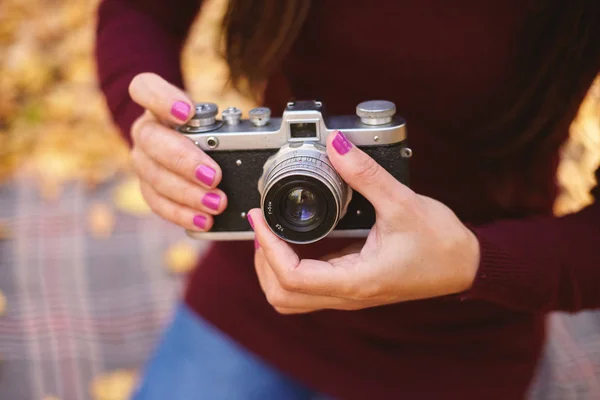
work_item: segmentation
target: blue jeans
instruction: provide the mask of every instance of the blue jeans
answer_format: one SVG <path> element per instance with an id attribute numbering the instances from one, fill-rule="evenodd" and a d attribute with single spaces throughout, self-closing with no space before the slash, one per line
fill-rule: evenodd
<path id="1" fill-rule="evenodd" d="M 145 368 L 139 385 L 132 398 L 136 400 L 239 400 L 270 399 L 287 400 L 324 398 L 276 370 L 221 333 L 182 304 L 178 306 L 174 318 L 161 339 L 157 348 Z"/>

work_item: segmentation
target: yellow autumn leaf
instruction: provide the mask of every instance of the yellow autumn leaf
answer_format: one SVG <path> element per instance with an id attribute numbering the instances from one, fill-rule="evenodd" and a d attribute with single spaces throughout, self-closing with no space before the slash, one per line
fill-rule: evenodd
<path id="1" fill-rule="evenodd" d="M 93 379 L 90 386 L 90 393 L 93 400 L 128 400 L 134 389 L 137 378 L 137 372 L 132 370 L 119 369 L 101 375 Z"/>
<path id="2" fill-rule="evenodd" d="M 0 221 L 0 241 L 5 240 L 11 239 L 12 237 L 12 233 L 7 223 L 1 220 Z"/>
<path id="3" fill-rule="evenodd" d="M 115 217 L 112 209 L 107 204 L 97 203 L 91 206 L 88 212 L 88 228 L 93 236 L 97 238 L 108 238 L 112 233 L 115 226 Z"/>
<path id="4" fill-rule="evenodd" d="M 140 190 L 138 178 L 130 178 L 118 185 L 114 191 L 113 197 L 113 201 L 118 210 L 135 215 L 146 215 L 152 212 L 151 211 L 144 199 Z"/>
<path id="5" fill-rule="evenodd" d="M 198 250 L 187 241 L 181 241 L 170 246 L 166 251 L 164 257 L 164 264 L 168 271 L 177 274 L 184 274 L 190 272 L 195 267 L 198 255 Z"/>
<path id="6" fill-rule="evenodd" d="M 5 315 L 6 312 L 7 302 L 6 298 L 2 291 L 0 291 L 0 317 Z"/>

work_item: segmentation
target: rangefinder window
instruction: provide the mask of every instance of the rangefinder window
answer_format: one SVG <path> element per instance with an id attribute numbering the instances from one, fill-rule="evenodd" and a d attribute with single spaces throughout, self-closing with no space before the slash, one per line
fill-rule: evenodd
<path id="1" fill-rule="evenodd" d="M 290 132 L 290 138 L 317 138 L 317 124 L 310 122 L 295 122 L 289 124 Z"/>

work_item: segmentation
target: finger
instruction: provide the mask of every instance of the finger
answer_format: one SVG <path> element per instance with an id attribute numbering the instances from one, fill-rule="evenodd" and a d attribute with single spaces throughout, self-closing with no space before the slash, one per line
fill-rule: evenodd
<path id="1" fill-rule="evenodd" d="M 132 124 L 130 130 L 132 137 L 133 137 L 136 132 L 139 132 L 141 126 L 148 122 L 158 122 L 157 118 L 150 112 L 148 110 L 144 110 L 144 111 Z"/>
<path id="2" fill-rule="evenodd" d="M 131 153 L 134 170 L 141 180 L 146 182 L 159 194 L 177 203 L 188 207 L 192 209 L 215 215 L 222 213 L 227 205 L 227 197 L 224 192 L 219 189 L 207 190 L 177 175 L 158 164 L 143 152 L 135 148 Z"/>
<path id="3" fill-rule="evenodd" d="M 209 189 L 215 188 L 220 182 L 222 174 L 218 164 L 192 143 L 192 141 L 177 132 L 162 125 L 153 120 L 148 119 L 138 124 L 133 134 L 135 145 L 140 147 L 142 151 L 159 164 L 176 174 L 181 176 L 191 182 L 197 183 Z"/>
<path id="4" fill-rule="evenodd" d="M 286 308 L 278 307 L 274 307 L 275 311 L 276 311 L 280 314 L 285 315 L 304 314 L 316 311 L 317 310 L 305 309 Z"/>
<path id="5" fill-rule="evenodd" d="M 331 296 L 313 295 L 298 292 L 288 291 L 282 287 L 276 275 L 264 256 L 263 251 L 259 248 L 255 253 L 255 269 L 262 289 L 269 303 L 277 310 L 287 310 L 288 313 L 293 310 L 297 313 L 302 313 L 324 309 L 349 309 L 351 306 L 348 300 Z"/>
<path id="6" fill-rule="evenodd" d="M 143 196 L 151 210 L 164 219 L 187 229 L 197 231 L 208 231 L 212 227 L 213 219 L 211 215 L 193 210 L 187 207 L 176 203 L 160 195 L 145 182 L 141 180 L 140 187 Z"/>
<path id="7" fill-rule="evenodd" d="M 352 268 L 338 268 L 325 261 L 307 259 L 301 260 L 289 245 L 271 232 L 266 223 L 260 209 L 253 209 L 249 211 L 248 216 L 266 260 L 277 277 L 280 284 L 285 290 L 309 294 L 337 297 L 346 297 L 351 296 L 356 287 L 356 283 Z"/>
<path id="8" fill-rule="evenodd" d="M 319 260 L 330 262 L 328 263 L 334 264 L 340 259 L 349 255 L 359 255 L 364 246 L 366 242 L 358 242 L 360 243 L 355 243 L 351 245 L 341 249 L 339 251 L 330 253 L 322 256 Z"/>
<path id="9" fill-rule="evenodd" d="M 302 308 L 295 308 L 283 307 L 275 305 L 270 303 L 277 312 L 285 315 L 306 313 L 316 311 L 312 309 Z M 255 268 L 259 282 L 259 284 L 268 301 L 270 297 L 266 296 L 267 292 L 268 283 L 264 272 L 264 268 L 258 264 L 257 264 L 255 259 Z M 259 250 L 259 246 L 257 241 L 255 238 L 255 249 Z"/>
<path id="10" fill-rule="evenodd" d="M 141 106 L 156 115 L 158 119 L 168 121 L 175 124 L 181 124 L 187 121 L 193 114 L 193 103 L 183 91 L 165 80 L 156 74 L 152 73 L 141 73 L 134 77 L 129 86 L 129 94 L 134 101 Z"/>
<path id="11" fill-rule="evenodd" d="M 351 143 L 342 132 L 336 131 L 327 138 L 327 153 L 334 167 L 344 181 L 361 194 L 372 204 L 378 213 L 396 209 L 401 205 L 416 199 L 416 194 L 409 188 L 396 179 L 372 158 Z"/>

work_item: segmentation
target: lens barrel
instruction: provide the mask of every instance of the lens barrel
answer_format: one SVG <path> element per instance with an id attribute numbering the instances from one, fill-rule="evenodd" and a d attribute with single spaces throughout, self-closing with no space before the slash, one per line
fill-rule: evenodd
<path id="1" fill-rule="evenodd" d="M 318 241 L 331 232 L 345 213 L 352 194 L 351 189 L 339 176 L 330 163 L 324 147 L 318 143 L 295 143 L 285 146 L 265 163 L 263 174 L 259 181 L 259 190 L 261 194 L 261 207 L 269 228 L 282 239 L 292 243 L 305 244 Z"/>

